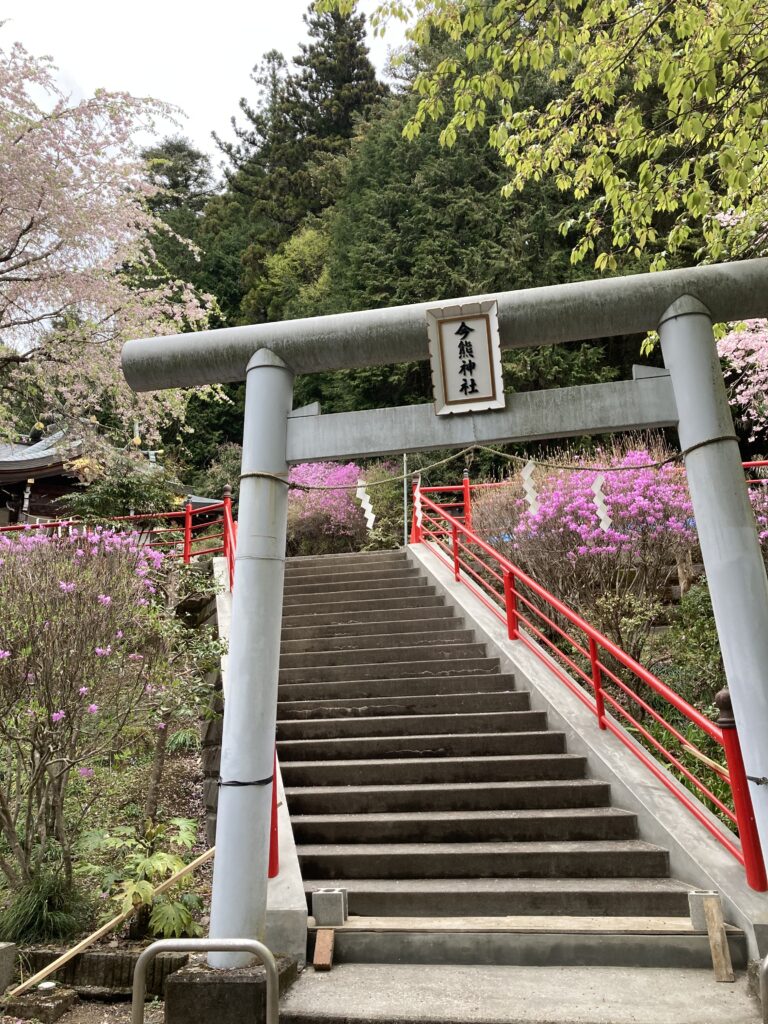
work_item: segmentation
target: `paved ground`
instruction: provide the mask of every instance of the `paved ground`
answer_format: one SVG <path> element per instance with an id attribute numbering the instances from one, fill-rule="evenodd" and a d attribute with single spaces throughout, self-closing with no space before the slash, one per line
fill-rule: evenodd
<path id="1" fill-rule="evenodd" d="M 59 1019 L 58 1024 L 130 1024 L 131 1011 L 129 1003 L 106 1003 L 94 1001 L 84 1001 L 76 1004 L 74 1008 Z M 163 1024 L 163 1004 L 158 1001 L 145 1003 L 145 1024 Z M 0 1016 L 0 1024 L 16 1024 L 16 1018 L 5 1016 Z"/>
<path id="2" fill-rule="evenodd" d="M 733 984 L 717 984 L 709 971 L 685 970 L 578 968 L 460 967 L 412 965 L 338 965 L 329 973 L 316 973 L 309 967 L 281 1003 L 280 1024 L 459 1024 L 761 1024 L 758 1003 L 747 994 L 744 974 Z M 83 1001 L 60 1019 L 60 1024 L 130 1024 L 130 1004 Z M 163 1004 L 156 1001 L 146 1003 L 145 1024 L 163 1024 Z M 14 1024 L 14 1018 L 0 1016 L 0 1024 Z"/>
<path id="3" fill-rule="evenodd" d="M 576 968 L 465 967 L 408 965 L 338 965 L 328 974 L 307 969 L 282 1002 L 280 1019 L 283 1024 L 339 1024 L 363 1022 L 374 1024 L 408 1024 L 415 1021 L 433 1024 L 757 1024 L 761 1020 L 757 1002 L 747 995 L 745 975 L 741 975 L 735 984 L 717 984 L 710 971 L 692 970 Z"/>

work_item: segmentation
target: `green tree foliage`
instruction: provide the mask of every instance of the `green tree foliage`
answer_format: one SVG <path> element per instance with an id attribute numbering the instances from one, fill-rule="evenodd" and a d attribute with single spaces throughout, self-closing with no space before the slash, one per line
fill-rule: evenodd
<path id="1" fill-rule="evenodd" d="M 580 237 L 572 253 L 575 262 L 590 255 L 598 269 L 615 269 L 621 254 L 651 253 L 653 269 L 661 268 L 700 237 L 699 256 L 714 259 L 763 251 L 768 208 L 764 183 L 768 167 L 768 97 L 765 68 L 768 55 L 768 2 L 764 0 L 650 0 L 641 4 L 626 0 L 483 0 L 385 0 L 373 22 L 394 16 L 410 22 L 410 37 L 421 46 L 436 35 L 446 35 L 458 45 L 454 54 L 420 74 L 413 85 L 420 101 L 406 131 L 414 139 L 432 119 L 442 124 L 440 142 L 450 148 L 464 132 L 484 129 L 491 147 L 506 161 L 508 195 L 549 176 L 560 189 L 588 202 L 577 220 Z M 544 105 L 518 103 L 522 83 L 530 69 L 544 72 L 560 90 Z M 321 0 L 320 9 L 352 10 L 354 0 Z"/>
<path id="2" fill-rule="evenodd" d="M 261 301 L 260 281 L 266 259 L 297 230 L 307 216 L 321 212 L 332 201 L 335 175 L 332 170 L 333 158 L 346 150 L 358 118 L 367 116 L 384 91 L 366 51 L 363 16 L 310 13 L 304 16 L 309 38 L 290 68 L 281 54 L 271 50 L 251 75 L 258 91 L 256 104 L 241 99 L 242 126 L 233 121 L 236 143 L 218 142 L 229 161 L 226 192 L 207 209 L 202 244 L 214 242 L 213 248 L 230 272 L 234 269 L 232 256 L 239 260 L 238 274 L 230 277 L 230 293 L 219 298 L 230 319 L 264 320 L 269 316 Z"/>
<path id="3" fill-rule="evenodd" d="M 586 276 L 586 271 L 571 267 L 557 225 L 575 212 L 551 183 L 538 183 L 525 194 L 506 199 L 500 194 L 505 177 L 503 162 L 476 137 L 463 136 L 450 151 L 439 152 L 437 126 L 429 126 L 411 143 L 402 135 L 417 106 L 411 96 L 401 94 L 384 101 L 353 143 L 335 204 L 323 217 L 304 227 L 267 260 L 260 286 L 261 301 L 272 320 L 386 306 L 546 284 Z M 428 401 L 432 391 L 427 364 L 409 364 L 317 375 L 297 382 L 297 403 L 319 400 L 328 411 Z M 599 345 L 578 345 L 505 354 L 507 380 L 513 390 L 590 382 L 614 376 Z"/>
<path id="4" fill-rule="evenodd" d="M 155 233 L 152 238 L 154 254 L 165 272 L 170 275 L 192 281 L 200 291 L 210 292 L 212 282 L 201 258 L 199 244 L 202 215 L 208 201 L 216 192 L 210 158 L 192 145 L 188 139 L 178 135 L 167 137 L 155 146 L 144 149 L 141 154 L 146 163 L 148 179 L 156 190 L 147 202 L 154 215 L 166 226 L 167 230 Z"/>
<path id="5" fill-rule="evenodd" d="M 112 451 L 96 478 L 79 490 L 64 496 L 60 500 L 66 514 L 76 515 L 88 520 L 118 516 L 148 514 L 164 512 L 181 507 L 184 489 L 171 468 L 150 463 L 139 453 Z"/>

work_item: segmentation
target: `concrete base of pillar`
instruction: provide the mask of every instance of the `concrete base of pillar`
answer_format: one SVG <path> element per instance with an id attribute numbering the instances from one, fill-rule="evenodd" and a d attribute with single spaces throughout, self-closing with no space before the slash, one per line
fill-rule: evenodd
<path id="1" fill-rule="evenodd" d="M 16 965 L 16 959 L 17 951 L 16 947 L 13 943 L 5 942 L 0 944 L 0 994 L 11 984 L 13 979 Z"/>
<path id="2" fill-rule="evenodd" d="M 212 970 L 202 957 L 170 976 L 166 982 L 165 1001 L 165 1024 L 242 1024 L 246 1021 L 262 1024 L 266 1021 L 266 980 L 264 968 L 260 965 L 230 970 Z M 298 966 L 294 959 L 278 955 L 277 960 L 280 994 L 283 995 L 298 977 Z"/>

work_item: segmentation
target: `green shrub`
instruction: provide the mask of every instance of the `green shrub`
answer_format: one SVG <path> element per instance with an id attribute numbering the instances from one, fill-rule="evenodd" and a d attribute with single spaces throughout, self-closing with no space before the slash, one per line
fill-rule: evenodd
<path id="1" fill-rule="evenodd" d="M 30 882 L 14 892 L 8 905 L 0 914 L 0 940 L 21 943 L 43 942 L 59 939 L 68 939 L 76 935 L 87 926 L 92 910 L 91 903 L 77 887 L 67 882 L 62 871 L 46 866 Z"/>
<path id="2" fill-rule="evenodd" d="M 700 707 L 713 706 L 715 694 L 727 684 L 707 581 L 702 580 L 694 584 L 682 598 L 675 621 L 658 643 L 657 654 L 663 676 L 670 686 L 690 703 Z"/>
<path id="3" fill-rule="evenodd" d="M 141 453 L 121 452 L 111 456 L 101 475 L 78 491 L 64 496 L 60 501 L 68 514 L 76 515 L 88 520 L 135 514 L 148 514 L 173 510 L 181 507 L 185 489 L 170 468 L 150 463 Z"/>

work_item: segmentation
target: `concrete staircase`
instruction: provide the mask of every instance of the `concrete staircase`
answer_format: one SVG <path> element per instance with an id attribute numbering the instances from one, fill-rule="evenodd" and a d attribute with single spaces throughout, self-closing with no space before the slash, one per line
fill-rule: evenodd
<path id="1" fill-rule="evenodd" d="M 336 961 L 500 964 L 705 966 L 710 962 L 706 936 L 694 933 L 688 916 L 687 885 L 669 878 L 669 854 L 639 837 L 636 815 L 611 805 L 608 784 L 585 777 L 586 759 L 567 753 L 564 734 L 548 729 L 545 714 L 530 710 L 529 697 L 474 638 L 401 551 L 290 559 L 287 564 L 278 713 L 278 752 L 306 891 L 337 885 L 348 889 L 350 921 L 336 932 Z M 733 928 L 729 936 L 735 965 L 745 962 L 743 935 Z"/>

